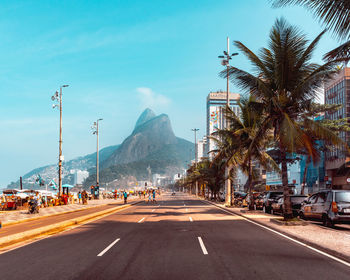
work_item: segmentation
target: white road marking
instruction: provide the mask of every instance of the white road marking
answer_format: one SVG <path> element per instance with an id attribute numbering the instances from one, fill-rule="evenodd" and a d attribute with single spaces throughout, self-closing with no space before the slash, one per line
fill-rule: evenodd
<path id="1" fill-rule="evenodd" d="M 189 217 L 190 222 L 194 222 L 193 221 L 192 217 Z"/>
<path id="2" fill-rule="evenodd" d="M 151 211 L 154 212 L 156 210 L 154 209 Z"/>
<path id="3" fill-rule="evenodd" d="M 208 255 L 208 253 L 204 244 L 201 237 L 198 237 L 199 243 L 201 247 L 202 251 L 204 255 Z"/>
<path id="4" fill-rule="evenodd" d="M 138 221 L 138 223 L 142 223 L 142 222 L 145 218 L 144 216 L 142 219 Z"/>
<path id="5" fill-rule="evenodd" d="M 184 206 L 187 206 L 185 204 L 184 202 Z"/>
<path id="6" fill-rule="evenodd" d="M 101 216 L 92 219 L 77 225 L 69 227 L 69 228 L 57 233 L 52 235 L 42 236 L 35 238 L 31 240 L 27 240 L 13 245 L 13 246 L 14 247 L 10 246 L 0 249 L 0 255 L 5 253 L 19 249 L 26 246 L 40 241 L 46 239 L 50 238 L 57 235 L 63 234 L 69 231 L 71 231 L 79 227 L 81 227 L 85 225 L 107 217 L 114 214 L 118 214 L 120 212 L 130 209 L 131 207 L 135 207 L 135 205 L 132 205 L 132 206 L 118 210 L 117 212 L 111 213 Z"/>
<path id="7" fill-rule="evenodd" d="M 302 242 L 288 236 L 270 228 L 266 226 L 260 224 L 241 216 L 244 220 L 272 232 L 285 238 L 300 245 L 331 259 L 338 262 L 350 267 L 350 263 L 336 257 L 325 252 L 315 248 Z M 236 216 L 240 216 L 227 210 L 216 207 L 223 211 L 231 215 Z M 213 206 L 215 206 L 211 204 L 206 202 L 206 203 L 211 205 Z"/>
<path id="8" fill-rule="evenodd" d="M 117 239 L 113 242 L 101 252 L 97 255 L 99 257 L 103 256 L 106 252 L 120 240 L 120 238 Z"/>
<path id="9" fill-rule="evenodd" d="M 188 212 L 188 209 L 186 207 L 186 212 Z"/>

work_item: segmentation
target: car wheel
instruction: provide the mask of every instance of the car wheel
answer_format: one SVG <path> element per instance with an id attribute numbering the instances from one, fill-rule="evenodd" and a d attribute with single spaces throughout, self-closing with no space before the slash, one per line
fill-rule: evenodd
<path id="1" fill-rule="evenodd" d="M 266 213 L 270 213 L 270 212 L 269 208 L 264 205 L 263 208 L 263 212 Z"/>
<path id="2" fill-rule="evenodd" d="M 326 215 L 324 215 L 322 221 L 324 226 L 333 228 L 334 226 L 334 222 Z"/>

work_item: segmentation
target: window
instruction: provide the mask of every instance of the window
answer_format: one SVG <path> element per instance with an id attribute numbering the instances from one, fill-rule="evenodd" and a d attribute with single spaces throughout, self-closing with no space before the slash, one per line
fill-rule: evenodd
<path id="1" fill-rule="evenodd" d="M 318 194 L 317 204 L 318 203 L 324 203 L 326 200 L 326 193 L 324 192 L 322 192 Z"/>
<path id="2" fill-rule="evenodd" d="M 317 198 L 318 196 L 318 194 L 316 194 L 312 195 L 309 199 L 309 202 L 312 204 L 316 203 Z"/>

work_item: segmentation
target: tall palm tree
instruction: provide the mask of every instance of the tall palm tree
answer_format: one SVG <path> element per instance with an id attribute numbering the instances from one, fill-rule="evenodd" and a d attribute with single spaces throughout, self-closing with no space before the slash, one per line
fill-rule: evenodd
<path id="1" fill-rule="evenodd" d="M 340 46 L 326 54 L 325 58 L 329 60 L 342 58 L 348 61 L 350 57 L 350 0 L 273 0 L 273 7 L 280 7 L 295 4 L 301 5 L 312 11 L 317 18 L 327 27 L 325 28 L 331 29 L 336 36 L 341 40 L 348 40 Z"/>
<path id="2" fill-rule="evenodd" d="M 267 169 L 279 170 L 278 166 L 265 150 L 271 138 L 269 132 L 262 134 L 260 132 L 264 109 L 262 103 L 256 101 L 254 96 L 250 96 L 249 98 L 243 98 L 238 103 L 240 110 L 240 115 L 237 116 L 230 108 L 226 108 L 225 113 L 229 125 L 228 129 L 218 130 L 214 135 L 220 145 L 218 146 L 224 146 L 224 150 L 221 150 L 218 155 L 220 156 L 220 152 L 224 152 L 228 159 L 234 158 L 236 163 L 248 177 L 248 188 L 250 196 L 250 207 L 252 210 L 254 204 L 253 193 L 253 183 L 254 179 L 253 166 L 255 162 L 260 164 Z M 225 145 L 226 143 L 230 143 L 230 145 Z"/>
<path id="3" fill-rule="evenodd" d="M 290 25 L 283 19 L 277 19 L 271 30 L 268 44 L 270 48 L 262 48 L 258 55 L 252 52 L 249 48 L 239 41 L 235 41 L 235 46 L 246 56 L 253 66 L 255 71 L 251 73 L 235 67 L 231 67 L 228 74 L 233 81 L 244 90 L 250 91 L 264 107 L 264 118 L 261 122 L 261 128 L 257 137 L 262 137 L 267 131 L 272 129 L 276 146 L 279 151 L 279 159 L 281 166 L 282 185 L 284 189 L 285 213 L 285 218 L 290 217 L 292 213 L 289 195 L 287 166 L 288 154 L 296 153 L 300 149 L 305 149 L 312 159 L 317 156 L 317 148 L 313 144 L 315 139 L 323 139 L 337 145 L 343 144 L 339 137 L 320 123 L 316 122 L 310 114 L 313 100 L 317 95 L 320 87 L 336 73 L 336 60 L 322 65 L 315 64 L 310 61 L 313 53 L 324 32 L 319 35 L 310 43 L 299 29 Z M 222 76 L 227 76 L 226 72 L 222 72 Z"/>

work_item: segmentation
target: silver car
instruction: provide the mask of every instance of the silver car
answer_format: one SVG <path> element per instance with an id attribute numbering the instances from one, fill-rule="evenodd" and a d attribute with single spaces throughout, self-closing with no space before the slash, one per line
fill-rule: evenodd
<path id="1" fill-rule="evenodd" d="M 300 211 L 300 216 L 305 219 L 312 220 L 322 221 L 324 226 L 331 227 L 335 224 L 339 224 L 350 223 L 350 190 L 325 190 L 316 193 L 310 196 L 303 204 Z"/>

